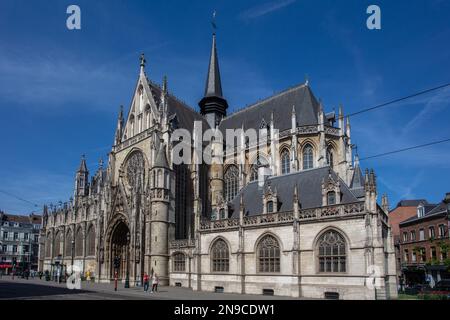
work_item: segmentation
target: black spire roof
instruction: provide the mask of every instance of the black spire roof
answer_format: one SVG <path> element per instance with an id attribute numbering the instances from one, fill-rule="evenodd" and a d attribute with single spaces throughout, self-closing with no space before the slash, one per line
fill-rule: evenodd
<path id="1" fill-rule="evenodd" d="M 205 89 L 205 97 L 211 97 L 209 96 L 219 97 L 223 97 L 221 82 L 217 52 L 216 43 L 216 36 L 217 35 L 213 34 L 212 46 L 210 59 L 209 64 L 207 77 Z"/>

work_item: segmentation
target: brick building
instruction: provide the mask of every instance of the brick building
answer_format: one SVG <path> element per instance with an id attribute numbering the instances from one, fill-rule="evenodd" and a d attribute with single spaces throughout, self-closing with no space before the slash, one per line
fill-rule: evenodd
<path id="1" fill-rule="evenodd" d="M 449 229 L 450 224 L 449 220 L 450 210 L 450 193 L 447 193 L 443 201 L 436 205 L 420 202 L 416 208 L 416 215 L 404 221 L 399 224 L 401 268 L 402 274 L 407 284 L 425 283 L 427 278 L 432 277 L 434 282 L 444 279 L 450 279 L 449 267 L 450 263 L 450 259 L 448 258 L 450 246 Z"/>
<path id="2" fill-rule="evenodd" d="M 401 270 L 401 265 L 400 242 L 400 223 L 417 215 L 417 207 L 421 204 L 425 205 L 429 205 L 425 199 L 415 199 L 413 200 L 403 200 L 399 201 L 394 209 L 390 211 L 389 216 L 389 224 L 390 224 L 394 241 L 396 261 L 397 276 L 400 277 L 402 273 Z M 434 207 L 436 205 L 430 205 Z"/>

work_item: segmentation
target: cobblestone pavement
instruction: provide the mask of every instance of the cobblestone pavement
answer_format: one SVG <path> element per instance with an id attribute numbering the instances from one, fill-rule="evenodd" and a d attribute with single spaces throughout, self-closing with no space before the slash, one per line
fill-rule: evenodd
<path id="1" fill-rule="evenodd" d="M 3 276 L 0 280 L 0 299 L 43 300 L 127 300 L 159 299 L 168 300 L 174 299 L 179 300 L 293 300 L 294 298 L 287 297 L 240 294 L 235 294 L 204 292 L 192 291 L 191 289 L 178 287 L 159 287 L 157 293 L 144 292 L 142 287 L 138 287 L 124 288 L 124 283 L 119 283 L 117 292 L 114 292 L 114 283 L 104 283 L 82 282 L 81 290 L 75 290 L 68 289 L 65 283 L 60 284 L 53 281 L 49 281 L 41 280 L 37 278 L 28 280 L 15 277 L 14 281 L 10 276 Z"/>

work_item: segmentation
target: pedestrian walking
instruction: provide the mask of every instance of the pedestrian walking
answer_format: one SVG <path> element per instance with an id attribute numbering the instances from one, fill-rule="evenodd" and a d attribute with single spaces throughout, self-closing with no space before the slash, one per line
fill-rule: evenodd
<path id="1" fill-rule="evenodd" d="M 149 288 L 149 277 L 147 273 L 144 273 L 143 279 L 144 285 L 144 292 L 147 292 Z"/>
<path id="2" fill-rule="evenodd" d="M 159 284 L 159 279 L 156 273 L 155 273 L 153 277 L 152 290 L 152 292 L 157 292 L 158 282 Z"/>

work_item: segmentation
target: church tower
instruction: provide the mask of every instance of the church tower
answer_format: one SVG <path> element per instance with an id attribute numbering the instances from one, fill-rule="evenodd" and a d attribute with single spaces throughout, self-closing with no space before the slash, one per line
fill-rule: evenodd
<path id="1" fill-rule="evenodd" d="M 199 103 L 201 113 L 206 119 L 211 128 L 215 128 L 220 122 L 222 118 L 226 116 L 226 111 L 228 107 L 228 104 L 226 100 L 223 96 L 220 75 L 218 58 L 216 44 L 216 36 L 213 32 L 212 46 L 210 60 L 208 70 L 204 96 Z"/>
<path id="2" fill-rule="evenodd" d="M 151 173 L 152 180 L 151 191 L 151 208 L 152 213 L 151 220 L 151 256 L 149 270 L 147 271 L 156 273 L 159 278 L 161 285 L 168 285 L 169 281 L 168 275 L 169 265 L 169 257 L 168 246 L 169 238 L 168 234 L 169 230 L 169 217 L 170 195 L 170 175 L 171 171 L 167 160 L 165 143 L 161 142 L 159 149 L 156 155 L 154 164 Z"/>

